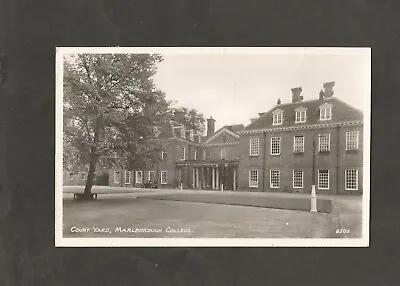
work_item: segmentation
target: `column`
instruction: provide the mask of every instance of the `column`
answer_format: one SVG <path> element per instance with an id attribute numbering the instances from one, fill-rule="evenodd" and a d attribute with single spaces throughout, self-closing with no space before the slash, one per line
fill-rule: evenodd
<path id="1" fill-rule="evenodd" d="M 234 167 L 233 170 L 233 191 L 237 190 L 236 189 L 236 167 Z"/>
<path id="2" fill-rule="evenodd" d="M 212 166 L 211 168 L 211 189 L 214 190 L 215 188 L 215 170 Z"/>
<path id="3" fill-rule="evenodd" d="M 216 170 L 216 189 L 219 190 L 219 167 L 217 167 Z"/>

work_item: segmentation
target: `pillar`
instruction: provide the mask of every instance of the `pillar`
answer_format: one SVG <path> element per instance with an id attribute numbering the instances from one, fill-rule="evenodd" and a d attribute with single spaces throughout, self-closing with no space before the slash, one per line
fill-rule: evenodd
<path id="1" fill-rule="evenodd" d="M 212 166 L 211 168 L 211 189 L 214 190 L 215 188 L 215 170 Z"/>
<path id="2" fill-rule="evenodd" d="M 219 167 L 217 167 L 216 170 L 216 188 L 218 191 L 219 187 Z"/>

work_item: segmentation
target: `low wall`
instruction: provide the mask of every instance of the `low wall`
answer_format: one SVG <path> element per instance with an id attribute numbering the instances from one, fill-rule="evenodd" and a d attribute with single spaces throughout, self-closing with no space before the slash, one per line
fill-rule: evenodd
<path id="1" fill-rule="evenodd" d="M 293 210 L 310 211 L 311 205 L 310 198 L 302 197 L 269 197 L 240 195 L 218 194 L 192 194 L 173 194 L 153 195 L 147 196 L 143 199 L 153 199 L 175 201 L 199 202 L 204 203 L 225 204 L 247 206 L 281 209 Z M 330 199 L 317 199 L 317 208 L 318 212 L 331 213 L 332 209 L 332 204 Z"/>

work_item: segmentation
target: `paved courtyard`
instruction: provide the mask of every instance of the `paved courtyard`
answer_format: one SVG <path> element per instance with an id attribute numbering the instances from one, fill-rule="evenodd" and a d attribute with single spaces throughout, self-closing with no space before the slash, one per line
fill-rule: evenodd
<path id="1" fill-rule="evenodd" d="M 72 193 L 83 190 L 83 187 L 65 187 L 63 204 L 64 210 L 64 237 L 171 237 L 216 238 L 322 238 L 343 237 L 361 237 L 361 197 L 332 197 L 334 207 L 331 213 L 313 213 L 305 211 L 287 210 L 257 207 L 183 201 L 160 200 L 155 197 L 161 193 L 174 195 L 178 194 L 203 193 L 211 198 L 219 196 L 237 196 L 282 197 L 305 196 L 296 194 L 278 194 L 230 192 L 217 192 L 190 190 L 150 190 L 142 189 L 97 187 L 93 190 L 100 195 L 97 201 L 74 201 Z M 337 228 L 349 228 L 351 233 L 338 235 L 335 232 Z M 96 233 L 95 229 L 104 231 Z"/>

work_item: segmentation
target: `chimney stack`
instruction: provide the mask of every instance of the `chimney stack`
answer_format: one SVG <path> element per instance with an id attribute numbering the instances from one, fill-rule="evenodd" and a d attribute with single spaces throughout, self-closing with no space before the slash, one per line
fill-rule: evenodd
<path id="1" fill-rule="evenodd" d="M 294 103 L 301 102 L 303 98 L 301 95 L 302 89 L 301 87 L 296 87 L 298 88 L 293 88 L 291 89 L 292 93 L 292 103 Z"/>
<path id="2" fill-rule="evenodd" d="M 324 98 L 328 98 L 332 97 L 334 93 L 333 88 L 335 84 L 335 82 L 327 82 L 323 84 L 324 90 Z"/>
<path id="3" fill-rule="evenodd" d="M 277 105 L 280 105 L 281 104 L 281 100 L 279 98 L 277 101 Z"/>
<path id="4" fill-rule="evenodd" d="M 185 112 L 183 111 L 177 110 L 177 112 L 176 110 L 174 114 L 173 118 L 174 116 L 174 121 L 175 121 L 181 124 L 185 124 Z"/>
<path id="5" fill-rule="evenodd" d="M 212 116 L 208 119 L 207 120 L 207 137 L 212 136 L 210 135 L 214 134 L 215 130 L 215 119 L 212 118 Z"/>

